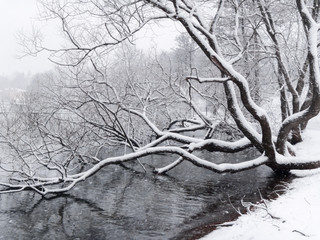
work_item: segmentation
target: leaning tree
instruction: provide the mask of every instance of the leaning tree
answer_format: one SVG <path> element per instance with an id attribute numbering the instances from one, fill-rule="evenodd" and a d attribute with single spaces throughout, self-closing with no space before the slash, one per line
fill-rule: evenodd
<path id="1" fill-rule="evenodd" d="M 61 49 L 51 49 L 35 39 L 28 48 L 33 54 L 45 50 L 51 52 L 51 60 L 61 66 L 61 73 L 52 77 L 52 82 L 62 78 L 56 90 L 43 95 L 55 99 L 55 103 L 39 111 L 26 114 L 34 123 L 32 135 L 28 124 L 12 121 L 14 115 L 6 114 L 3 121 L 7 123 L 1 132 L 2 142 L 11 147 L 10 154 L 20 164 L 12 164 L 2 161 L 1 168 L 7 172 L 8 180 L 1 182 L 3 193 L 31 189 L 43 195 L 68 191 L 78 183 L 99 172 L 101 168 L 111 164 L 120 164 L 154 154 L 165 153 L 176 158 L 171 164 L 154 170 L 158 174 L 166 172 L 185 160 L 217 173 L 245 171 L 266 164 L 278 174 L 283 174 L 295 169 L 312 169 L 320 167 L 320 159 L 306 159 L 296 156 L 293 144 L 302 140 L 301 133 L 310 119 L 318 115 L 320 108 L 320 77 L 318 56 L 319 4 L 317 0 L 276 1 L 256 0 L 107 0 L 42 1 L 43 17 L 59 21 L 66 41 Z M 184 30 L 211 65 L 211 71 L 203 73 L 200 68 L 191 68 L 190 74 L 180 81 L 156 58 L 152 59 L 154 64 L 131 63 L 117 74 L 109 74 L 118 67 L 108 63 L 108 56 L 114 57 L 113 48 L 124 42 L 134 42 L 136 33 L 145 27 L 163 21 L 175 22 Z M 214 114 L 208 115 L 203 113 L 200 99 L 216 99 L 225 103 L 234 124 L 244 137 L 231 141 L 215 138 L 213 133 L 220 125 Z M 268 81 L 272 81 L 272 87 L 278 93 L 280 101 L 281 123 L 274 127 L 265 109 L 258 105 L 256 90 L 260 91 Z M 259 157 L 238 163 L 215 163 L 214 159 L 207 160 L 197 156 L 197 152 L 204 150 L 226 152 L 238 152 L 253 146 L 260 153 Z M 99 158 L 97 153 L 106 142 L 126 145 L 131 151 L 120 156 Z M 196 117 L 172 115 L 182 106 L 192 109 Z M 138 141 L 135 129 L 149 129 L 145 132 L 153 137 L 148 141 Z M 225 93 L 214 96 L 208 94 L 208 90 L 220 87 Z M 186 132 L 205 129 L 207 133 L 190 137 Z M 27 129 L 23 134 L 16 134 L 12 129 Z M 135 68 L 147 70 L 144 76 L 136 72 Z M 160 123 L 155 116 L 158 111 L 164 120 Z M 74 167 L 80 162 L 87 165 L 81 168 Z M 163 121 L 167 121 L 168 127 L 162 127 Z M 173 117 L 165 118 L 164 112 Z"/>

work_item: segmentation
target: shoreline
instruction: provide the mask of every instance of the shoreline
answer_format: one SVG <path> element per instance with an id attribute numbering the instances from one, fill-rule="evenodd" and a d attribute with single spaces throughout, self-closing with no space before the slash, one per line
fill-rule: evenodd
<path id="1" fill-rule="evenodd" d="M 269 240 L 281 240 L 286 239 L 295 240 L 306 239 L 316 240 L 320 239 L 320 232 L 318 224 L 320 221 L 320 190 L 319 186 L 320 178 L 320 169 L 312 170 L 300 170 L 292 171 L 294 177 L 291 183 L 288 184 L 286 191 L 274 200 L 269 200 L 261 204 L 255 204 L 252 210 L 241 216 L 233 222 L 225 223 L 230 226 L 225 227 L 221 226 L 202 238 L 202 240 L 246 240 L 250 239 Z M 298 155 L 307 159 L 316 156 L 320 156 L 320 117 L 311 120 L 304 134 L 304 141 L 295 146 Z"/>
<path id="2" fill-rule="evenodd" d="M 306 237 L 313 240 L 320 239 L 320 231 L 318 231 L 318 224 L 320 220 L 320 201 L 319 203 L 320 190 L 314 191 L 317 184 L 320 180 L 319 170 L 314 173 L 308 173 L 311 175 L 295 178 L 285 193 L 281 195 L 275 200 L 267 201 L 266 205 L 262 204 L 256 205 L 253 210 L 239 217 L 236 221 L 227 223 L 229 226 L 222 226 L 200 239 L 205 240 L 233 240 L 237 240 L 258 239 L 262 240 L 293 239 L 305 239 Z"/>
<path id="3" fill-rule="evenodd" d="M 218 221 L 210 223 L 191 229 L 189 230 L 192 232 L 192 236 L 190 238 L 186 237 L 186 239 L 190 240 L 195 239 L 205 239 L 205 237 L 211 233 L 220 229 L 229 228 L 227 227 L 232 227 L 235 222 L 241 217 L 247 214 L 250 214 L 249 210 L 244 207 L 243 208 L 240 215 L 234 208 L 234 213 L 229 213 L 228 216 L 223 217 Z M 269 201 L 275 201 L 281 196 L 287 193 L 286 188 L 287 184 L 288 185 L 293 183 L 291 182 L 295 180 L 294 174 L 289 176 L 284 176 L 283 178 L 279 179 L 279 182 L 283 182 L 285 184 L 283 185 L 277 185 L 275 186 L 273 191 L 268 194 L 268 197 L 265 198 L 260 200 L 261 201 L 255 204 L 262 204 L 263 199 L 264 200 Z"/>

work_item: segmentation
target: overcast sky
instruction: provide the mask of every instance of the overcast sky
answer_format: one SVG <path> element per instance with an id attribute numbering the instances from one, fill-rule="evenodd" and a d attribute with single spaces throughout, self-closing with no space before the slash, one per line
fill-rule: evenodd
<path id="1" fill-rule="evenodd" d="M 18 50 L 22 48 L 18 45 L 18 38 L 17 36 L 20 31 L 27 32 L 31 30 L 32 22 L 36 18 L 37 10 L 36 0 L 0 0 L 0 63 L 0 75 L 10 75 L 15 72 L 20 72 L 34 74 L 32 73 L 43 72 L 51 68 L 51 63 L 43 56 L 38 57 L 40 58 L 28 57 L 19 60 L 18 57 L 22 53 Z"/>
<path id="2" fill-rule="evenodd" d="M 17 57 L 22 54 L 21 52 L 21 47 L 18 43 L 18 34 L 22 31 L 26 33 L 31 31 L 33 22 L 37 21 L 36 19 L 38 11 L 37 7 L 36 0 L 0 0 L 0 59 L 0 76 L 6 76 L 11 75 L 16 72 L 21 72 L 27 74 L 32 74 L 46 71 L 52 68 L 52 64 L 47 60 L 47 56 L 42 55 L 35 58 L 30 56 L 20 59 Z M 177 35 L 176 30 L 164 24 L 161 28 L 153 27 L 153 31 L 141 32 L 139 40 L 137 43 L 138 47 L 148 48 L 155 44 L 160 49 L 169 49 L 173 46 L 174 40 Z M 50 40 L 55 37 L 54 35 L 50 36 Z"/>

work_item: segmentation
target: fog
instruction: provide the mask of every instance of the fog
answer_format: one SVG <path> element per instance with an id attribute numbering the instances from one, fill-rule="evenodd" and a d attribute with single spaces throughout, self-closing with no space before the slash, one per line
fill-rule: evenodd
<path id="1" fill-rule="evenodd" d="M 1 85 L 8 76 L 9 81 L 19 73 L 30 74 L 47 71 L 47 70 L 52 68 L 52 65 L 48 59 L 46 54 L 42 54 L 36 57 L 37 58 L 29 56 L 22 58 L 23 52 L 19 35 L 30 33 L 37 20 L 36 15 L 37 17 L 38 8 L 35 0 L 0 0 L 0 30 L 1 34 L 0 43 L 0 81 Z M 0 86 L 1 89 L 4 86 Z"/>

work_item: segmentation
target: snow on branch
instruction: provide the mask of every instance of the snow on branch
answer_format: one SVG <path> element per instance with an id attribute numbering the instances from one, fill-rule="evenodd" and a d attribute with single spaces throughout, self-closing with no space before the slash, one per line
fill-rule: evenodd
<path id="1" fill-rule="evenodd" d="M 210 83 L 214 82 L 221 83 L 225 82 L 229 80 L 231 80 L 231 79 L 227 77 L 223 78 L 201 78 L 197 76 L 190 76 L 186 77 L 187 82 L 189 80 L 195 80 L 199 82 L 200 83 Z"/>
<path id="2" fill-rule="evenodd" d="M 153 154 L 164 153 L 169 153 L 178 155 L 197 166 L 205 168 L 217 173 L 234 172 L 238 172 L 257 167 L 268 162 L 268 158 L 263 155 L 255 159 L 239 163 L 229 163 L 217 164 L 204 159 L 202 159 L 178 147 L 154 147 L 139 151 L 138 151 L 121 156 L 107 158 L 102 160 L 86 171 L 72 175 L 68 175 L 65 179 L 57 178 L 53 180 L 50 178 L 47 182 L 44 177 L 41 182 L 32 181 L 32 179 L 22 179 L 15 184 L 11 184 L 0 182 L 0 183 L 4 188 L 0 192 L 1 193 L 15 192 L 30 189 L 28 190 L 33 190 L 42 195 L 53 193 L 60 193 L 68 191 L 74 187 L 78 183 L 92 176 L 108 165 L 113 164 L 118 164 L 122 163 Z"/>
<path id="3" fill-rule="evenodd" d="M 190 150 L 195 151 L 193 150 L 206 149 L 210 151 L 212 151 L 228 152 L 229 153 L 234 152 L 238 152 L 248 148 L 252 146 L 252 144 L 250 140 L 246 138 L 243 138 L 239 140 L 234 142 L 230 142 L 214 139 L 207 139 L 202 141 L 198 143 L 190 144 Z"/>

